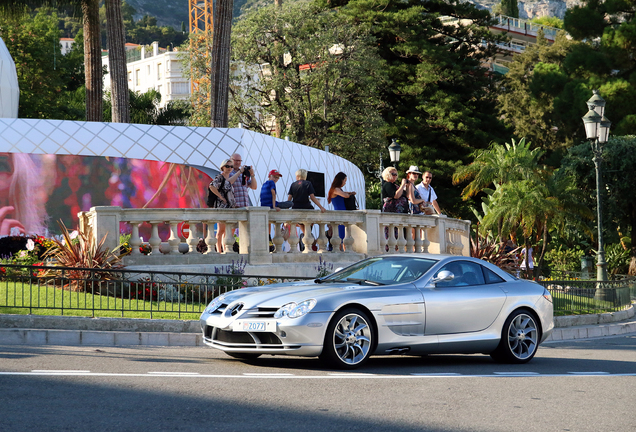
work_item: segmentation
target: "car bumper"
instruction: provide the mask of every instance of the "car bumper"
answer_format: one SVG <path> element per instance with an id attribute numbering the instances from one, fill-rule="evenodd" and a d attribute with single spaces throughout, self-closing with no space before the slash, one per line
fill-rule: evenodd
<path id="1" fill-rule="evenodd" d="M 233 325 L 242 318 L 228 319 L 218 315 L 212 315 L 204 313 L 200 318 L 200 322 L 203 335 L 203 341 L 206 345 L 226 352 L 310 356 L 318 356 L 322 353 L 325 331 L 332 313 L 311 313 L 296 319 L 284 318 L 276 320 L 271 318 L 263 321 L 276 321 L 275 331 L 263 332 L 236 331 Z"/>

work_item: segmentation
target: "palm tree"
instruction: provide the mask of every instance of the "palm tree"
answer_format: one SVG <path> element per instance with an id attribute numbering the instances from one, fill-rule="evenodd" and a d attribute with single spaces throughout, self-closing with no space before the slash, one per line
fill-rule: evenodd
<path id="1" fill-rule="evenodd" d="M 501 145 L 493 144 L 489 149 L 476 152 L 474 161 L 470 164 L 459 168 L 453 176 L 453 184 L 458 184 L 470 180 L 472 181 L 461 191 L 464 201 L 476 195 L 490 185 L 500 185 L 515 180 L 531 179 L 536 176 L 540 168 L 539 161 L 544 154 L 543 150 L 530 148 L 531 143 L 522 138 L 518 143 L 512 138 L 510 144 Z"/>
<path id="2" fill-rule="evenodd" d="M 102 72 L 99 17 L 99 0 L 63 0 L 59 1 L 51 0 L 0 0 L 0 13 L 17 15 L 30 14 L 30 7 L 55 6 L 69 6 L 77 12 L 81 11 L 83 18 L 85 83 L 86 89 L 86 121 L 102 121 Z"/>
<path id="3" fill-rule="evenodd" d="M 213 19 L 214 17 L 213 40 L 211 66 L 211 82 L 210 101 L 211 127 L 219 127 L 223 128 L 228 127 L 228 105 L 229 83 L 230 49 L 230 42 L 233 4 L 233 0 L 217 0 L 214 8 Z"/>
<path id="4" fill-rule="evenodd" d="M 125 32 L 121 10 L 121 0 L 106 0 L 107 25 L 111 87 L 112 117 L 112 122 L 126 123 L 130 123 L 130 109 L 125 50 Z"/>

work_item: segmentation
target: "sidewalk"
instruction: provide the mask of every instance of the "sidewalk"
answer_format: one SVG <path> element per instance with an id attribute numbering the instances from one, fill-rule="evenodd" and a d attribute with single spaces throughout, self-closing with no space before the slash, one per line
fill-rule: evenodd
<path id="1" fill-rule="evenodd" d="M 198 320 L 169 320 L 69 317 L 63 316 L 11 315 L 0 315 L 0 345 L 53 345 L 76 346 L 132 346 L 137 345 L 160 346 L 203 346 L 201 332 Z M 636 333 L 636 323 L 634 305 L 628 309 L 620 312 L 590 315 L 555 317 L 555 329 L 546 342 L 552 342 Z"/>

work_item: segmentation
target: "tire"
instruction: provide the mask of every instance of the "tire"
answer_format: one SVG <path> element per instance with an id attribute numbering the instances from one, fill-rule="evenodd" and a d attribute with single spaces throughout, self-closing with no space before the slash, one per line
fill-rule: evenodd
<path id="1" fill-rule="evenodd" d="M 323 351 L 320 357 L 322 361 L 335 368 L 342 369 L 354 369 L 363 365 L 369 358 L 374 348 L 375 341 L 374 324 L 365 313 L 355 308 L 347 308 L 336 313 L 328 325 L 323 346 Z"/>
<path id="2" fill-rule="evenodd" d="M 247 361 L 255 360 L 261 356 L 261 354 L 249 353 L 228 352 L 225 353 L 228 355 L 234 358 Z"/>
<path id="3" fill-rule="evenodd" d="M 496 350 L 490 354 L 493 359 L 501 363 L 520 364 L 527 363 L 533 358 L 537 351 L 540 339 L 540 330 L 537 324 L 537 320 L 533 314 L 526 310 L 517 310 L 510 315 L 506 320 L 503 328 L 500 343 Z"/>

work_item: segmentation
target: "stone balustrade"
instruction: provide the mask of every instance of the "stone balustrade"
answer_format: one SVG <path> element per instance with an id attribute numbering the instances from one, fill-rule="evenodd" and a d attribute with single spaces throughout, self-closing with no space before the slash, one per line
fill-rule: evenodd
<path id="1" fill-rule="evenodd" d="M 272 210 L 265 207 L 250 207 L 242 209 L 125 209 L 118 207 L 93 207 L 90 211 L 80 213 L 80 226 L 91 226 L 97 241 L 106 235 L 105 246 L 114 250 L 119 244 L 120 227 L 130 225 L 132 253 L 124 258 L 125 265 L 222 264 L 242 258 L 251 265 L 317 262 L 321 254 L 328 254 L 331 262 L 352 262 L 368 256 L 405 252 L 464 255 L 469 256 L 469 235 L 470 221 L 452 219 L 445 216 L 431 216 L 382 213 L 378 210 L 338 211 L 320 212 L 316 210 Z M 290 230 L 288 240 L 291 250 L 283 252 L 284 226 L 296 227 L 300 224 L 313 227 L 301 240 L 295 229 Z M 226 223 L 225 252 L 217 253 L 215 231 L 218 223 Z M 140 224 L 150 224 L 150 237 L 142 240 L 139 229 Z M 339 250 L 341 241 L 338 235 L 338 225 L 345 226 L 344 251 Z M 237 227 L 239 235 L 239 252 L 234 252 L 232 247 L 235 241 L 233 233 Z M 178 229 L 183 222 L 189 225 L 187 237 L 181 236 Z M 148 244 L 152 252 L 148 255 L 141 254 L 139 247 L 143 244 Z M 326 250 L 329 243 L 327 225 L 332 225 L 331 251 Z M 197 246 L 202 238 L 208 251 L 198 253 Z M 301 241 L 305 247 L 302 253 L 297 246 Z M 270 236 L 275 249 L 270 253 Z M 317 252 L 311 247 L 315 240 Z"/>

